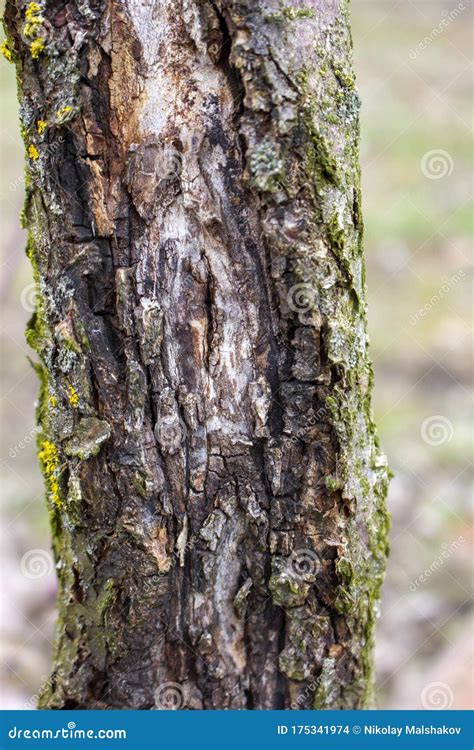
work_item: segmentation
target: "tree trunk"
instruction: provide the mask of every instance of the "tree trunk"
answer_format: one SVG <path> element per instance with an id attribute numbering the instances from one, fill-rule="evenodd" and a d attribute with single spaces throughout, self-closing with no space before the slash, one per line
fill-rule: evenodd
<path id="1" fill-rule="evenodd" d="M 370 706 L 373 632 L 387 551 L 386 464 L 378 449 L 370 409 L 371 373 L 367 347 L 358 154 L 358 100 L 351 67 L 351 41 L 346 0 L 309 0 L 289 6 L 270 0 L 49 0 L 43 5 L 9 0 L 6 9 L 7 48 L 18 68 L 28 179 L 25 218 L 37 288 L 37 308 L 26 335 L 41 359 L 40 457 L 45 477 L 59 583 L 59 614 L 53 673 L 39 702 L 42 708 L 164 708 L 207 709 L 360 708 Z"/>

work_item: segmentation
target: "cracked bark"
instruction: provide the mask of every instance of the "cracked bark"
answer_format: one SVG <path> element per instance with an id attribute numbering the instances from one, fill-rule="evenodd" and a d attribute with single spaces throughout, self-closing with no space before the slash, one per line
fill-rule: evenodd
<path id="1" fill-rule="evenodd" d="M 24 29 L 29 2 L 7 0 L 7 39 L 18 71 L 22 126 L 29 157 L 25 218 L 38 295 L 27 337 L 40 356 L 40 442 L 59 578 L 59 613 L 53 672 L 39 702 L 44 709 L 181 707 L 186 709 L 355 708 L 371 706 L 373 629 L 387 551 L 386 464 L 378 448 L 370 411 L 371 370 L 367 354 L 358 160 L 358 99 L 352 76 L 348 12 L 345 0 L 315 0 L 284 6 L 275 0 L 169 0 L 153 1 L 47 0 L 34 17 L 45 47 L 36 58 Z"/>

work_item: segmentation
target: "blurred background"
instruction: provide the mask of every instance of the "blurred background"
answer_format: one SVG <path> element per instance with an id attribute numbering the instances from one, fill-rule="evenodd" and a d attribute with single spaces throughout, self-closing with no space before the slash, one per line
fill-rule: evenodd
<path id="1" fill-rule="evenodd" d="M 472 535 L 470 531 L 472 486 L 471 340 L 472 328 L 472 204 L 472 2 L 352 0 L 355 64 L 362 101 L 362 165 L 370 329 L 375 373 L 374 406 L 381 439 L 394 474 L 388 502 L 392 516 L 391 552 L 378 629 L 376 660 L 378 708 L 473 708 Z M 41 478 L 36 458 L 34 409 L 38 380 L 29 363 L 24 328 L 35 304 L 31 273 L 24 251 L 26 238 L 18 223 L 24 195 L 24 151 L 19 131 L 14 68 L 2 60 L 0 82 L 4 103 L 1 121 L 0 211 L 2 220 L 0 267 L 1 315 L 1 406 L 0 485 L 3 493 L 0 554 L 1 586 L 1 708 L 34 708 L 38 689 L 49 673 L 54 623 L 55 581 Z"/>

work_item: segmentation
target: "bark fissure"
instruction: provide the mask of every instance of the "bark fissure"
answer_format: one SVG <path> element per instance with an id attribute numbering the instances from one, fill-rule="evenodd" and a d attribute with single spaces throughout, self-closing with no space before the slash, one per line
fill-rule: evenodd
<path id="1" fill-rule="evenodd" d="M 187 709 L 356 708 L 370 705 L 372 633 L 387 549 L 386 467 L 377 445 L 370 409 L 371 376 L 365 324 L 358 162 L 358 101 L 352 80 L 349 25 L 345 0 L 306 2 L 312 13 L 285 14 L 277 1 L 184 0 L 142 4 L 112 0 L 45 0 L 40 9 L 49 29 L 41 56 L 33 57 L 22 32 L 28 2 L 8 0 L 5 21 L 19 76 L 22 124 L 27 149 L 33 144 L 39 157 L 29 159 L 25 215 L 30 231 L 29 250 L 38 291 L 38 308 L 27 334 L 41 361 L 42 392 L 38 414 L 44 468 L 59 575 L 59 614 L 54 677 L 43 694 L 40 705 L 51 708 L 160 708 L 172 682 L 171 698 Z"/>

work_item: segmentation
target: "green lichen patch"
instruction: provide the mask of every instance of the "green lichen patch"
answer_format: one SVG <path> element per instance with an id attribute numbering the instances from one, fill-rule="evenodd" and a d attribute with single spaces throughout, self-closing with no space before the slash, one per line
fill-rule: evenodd
<path id="1" fill-rule="evenodd" d="M 282 15 L 289 20 L 297 20 L 302 19 L 313 18 L 317 15 L 314 9 L 309 7 L 302 7 L 298 8 L 288 5 L 282 9 Z"/>
<path id="2" fill-rule="evenodd" d="M 294 576 L 286 558 L 274 556 L 272 559 L 272 573 L 268 584 L 274 603 L 283 607 L 297 607 L 302 605 L 306 601 L 311 585 L 311 583 Z"/>
<path id="3" fill-rule="evenodd" d="M 291 5 L 284 5 L 280 11 L 276 11 L 266 15 L 265 18 L 268 22 L 283 23 L 285 20 L 290 21 L 296 21 L 298 20 L 315 18 L 316 14 L 314 8 L 306 7 L 295 7 Z"/>

